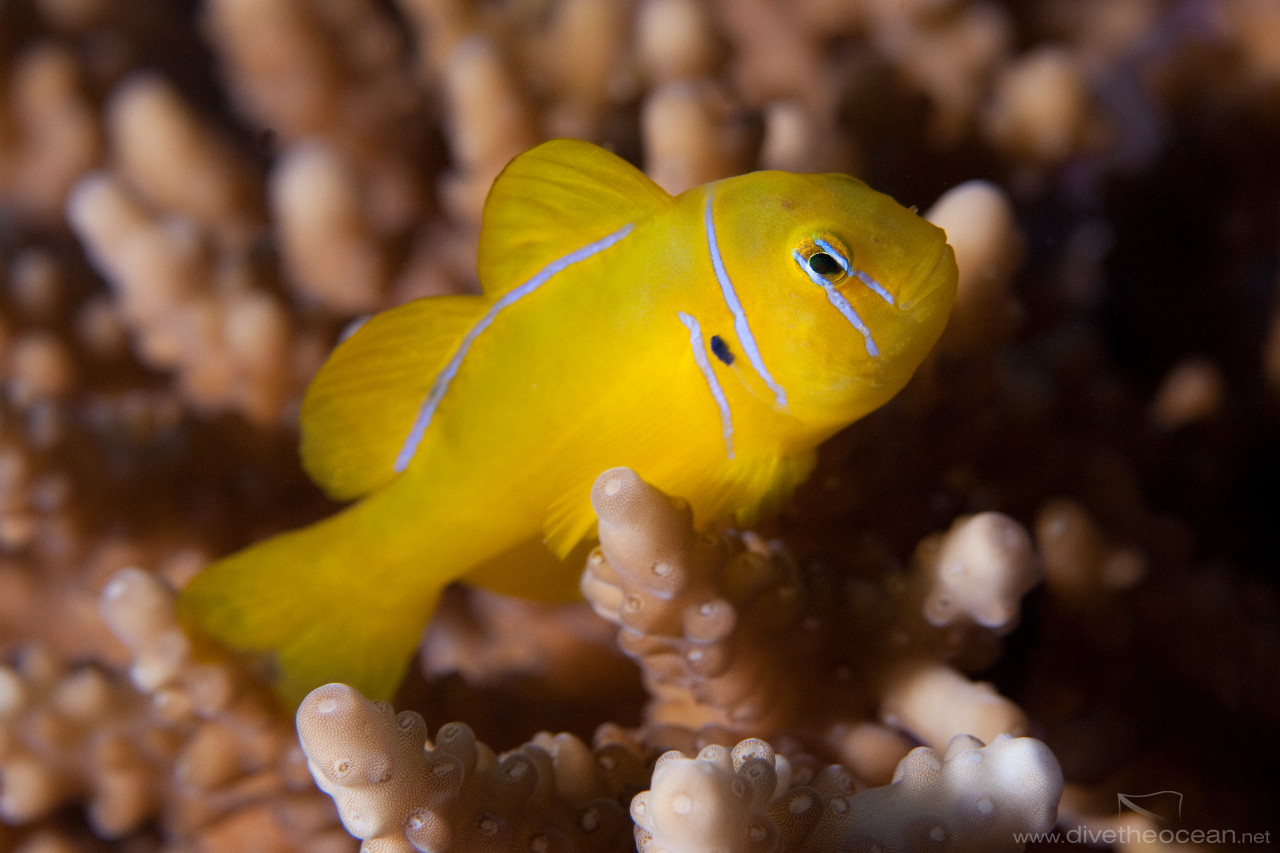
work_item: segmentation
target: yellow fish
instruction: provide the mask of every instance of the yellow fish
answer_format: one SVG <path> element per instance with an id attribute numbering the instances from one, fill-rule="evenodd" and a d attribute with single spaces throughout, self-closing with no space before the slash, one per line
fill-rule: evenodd
<path id="1" fill-rule="evenodd" d="M 484 210 L 478 261 L 483 294 L 423 298 L 374 316 L 337 347 L 305 393 L 301 414 L 301 455 L 306 472 L 334 499 L 360 501 L 321 522 L 261 542 L 209 566 L 180 595 L 184 623 L 229 647 L 272 654 L 284 696 L 295 700 L 319 684 L 342 680 L 374 698 L 388 698 L 399 683 L 443 587 L 457 578 L 521 596 L 562 598 L 575 586 L 581 565 L 557 561 L 592 534 L 591 483 L 606 468 L 628 465 L 665 492 L 686 497 L 702 524 L 733 515 L 742 522 L 783 499 L 810 473 L 817 444 L 897 394 L 939 337 L 954 300 L 957 268 L 943 231 L 852 177 L 763 171 L 714 182 L 672 197 L 624 160 L 585 141 L 553 140 L 516 157 L 494 183 Z"/>

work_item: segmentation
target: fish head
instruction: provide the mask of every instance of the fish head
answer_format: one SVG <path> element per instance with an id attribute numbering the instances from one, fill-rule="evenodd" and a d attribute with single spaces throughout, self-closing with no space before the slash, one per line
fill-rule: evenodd
<path id="1" fill-rule="evenodd" d="M 755 393 L 801 422 L 826 432 L 838 429 L 885 403 L 905 385 L 941 334 L 955 300 L 958 269 L 944 231 L 886 195 L 849 176 L 834 174 L 799 174 L 769 171 L 753 173 L 710 185 L 704 219 L 720 285 L 734 290 L 744 322 L 737 329 L 752 338 L 763 377 Z"/>

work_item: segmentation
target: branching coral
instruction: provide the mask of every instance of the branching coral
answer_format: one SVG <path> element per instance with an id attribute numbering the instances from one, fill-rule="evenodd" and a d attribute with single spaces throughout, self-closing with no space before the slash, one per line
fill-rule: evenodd
<path id="1" fill-rule="evenodd" d="M 46 816 L 68 800 L 84 798 L 89 802 L 88 817 L 95 830 L 108 837 L 117 837 L 136 828 L 147 817 L 156 793 L 155 779 L 150 778 L 147 751 L 168 746 L 162 743 L 138 743 L 128 727 L 138 699 L 93 666 L 64 672 L 44 649 L 29 647 L 16 667 L 0 669 L 0 706 L 0 740 L 4 745 L 0 753 L 0 812 L 6 822 L 27 823 Z"/>
<path id="2" fill-rule="evenodd" d="M 1108 541 L 1084 508 L 1070 500 L 1060 499 L 1048 502 L 1041 508 L 1036 524 L 1036 541 L 1043 558 L 1046 585 L 1054 592 L 1056 599 L 1069 606 L 1079 606 L 1087 602 L 1097 603 L 1104 594 L 1128 588 L 1139 582 L 1147 571 L 1143 554 L 1131 548 L 1118 547 Z"/>
<path id="3" fill-rule="evenodd" d="M 94 174 L 78 183 L 69 200 L 69 218 L 100 268 L 117 288 L 121 320 L 135 336 L 138 357 L 154 367 L 176 371 L 182 391 L 200 408 L 233 407 L 266 424 L 279 416 L 291 383 L 286 356 L 290 342 L 290 326 L 279 301 L 265 290 L 253 287 L 248 261 L 244 253 L 216 256 L 190 221 L 163 217 L 146 208 L 118 179 L 106 174 Z M 257 369 L 263 358 L 277 366 L 272 372 Z"/>
<path id="4" fill-rule="evenodd" d="M 912 573 L 880 587 L 850 586 L 843 613 L 826 607 L 786 551 L 751 534 L 698 535 L 686 503 L 660 493 L 628 469 L 612 469 L 599 476 L 592 491 L 601 544 L 589 559 L 581 588 L 598 613 L 620 626 L 619 645 L 640 662 L 653 699 L 646 714 L 656 740 L 673 737 L 673 728 L 718 739 L 715 730 L 768 736 L 778 731 L 802 732 L 832 725 L 841 733 L 878 701 L 880 718 L 941 750 L 956 734 L 974 734 L 989 741 L 1001 733 L 1022 734 L 1027 726 L 1021 710 L 987 686 L 974 684 L 941 660 L 960 659 L 982 649 L 1016 622 L 1018 600 L 1039 577 L 1028 534 L 1011 519 L 992 513 L 957 521 L 952 530 L 921 544 Z M 846 620 L 855 629 L 844 635 L 835 628 Z"/>
<path id="5" fill-rule="evenodd" d="M 255 239 L 266 224 L 256 169 L 244 152 L 197 114 L 170 83 L 156 74 L 139 73 L 123 80 L 110 95 L 105 117 L 111 154 L 119 177 L 149 205 L 188 220 L 211 234 L 211 242 L 228 247 L 243 246 Z"/>
<path id="6" fill-rule="evenodd" d="M 803 621 L 806 598 L 795 563 L 757 538 L 697 536 L 688 505 L 659 493 L 628 469 L 614 469 L 599 476 L 591 498 L 599 519 L 600 548 L 591 555 L 582 583 L 583 592 L 599 614 L 621 626 L 620 643 L 627 653 L 643 660 L 648 686 L 655 698 L 648 715 L 653 722 L 680 724 L 692 729 L 712 725 L 763 732 L 774 731 L 799 714 L 802 692 L 784 689 L 775 680 L 787 672 L 798 681 L 806 680 L 805 663 L 816 663 L 819 625 Z"/>
<path id="7" fill-rule="evenodd" d="M 1029 53 L 1005 69 L 996 82 L 994 96 L 984 115 L 984 129 L 996 145 L 1017 157 L 1037 162 L 1059 162 L 1079 153 L 1082 147 L 1096 141 L 1099 131 L 1097 119 L 1093 116 L 1084 72 L 1075 58 L 1067 51 L 1056 48 L 1045 48 Z"/>
<path id="8" fill-rule="evenodd" d="M 957 289 L 957 302 L 940 345 L 940 352 L 953 356 L 993 352 L 1010 338 L 1016 329 L 1022 310 L 1011 290 L 1011 280 L 1021 263 L 1026 249 L 1015 221 L 1011 200 L 999 187 L 984 181 L 968 181 L 945 192 L 925 214 L 929 220 L 945 230 L 956 255 L 960 276 Z"/>
<path id="9" fill-rule="evenodd" d="M 890 785 L 855 792 L 848 772 L 835 764 L 815 772 L 807 759 L 794 766 L 763 740 L 747 739 L 733 747 L 707 746 L 693 759 L 674 751 L 663 754 L 653 767 L 649 789 L 636 794 L 629 805 L 640 853 L 791 851 L 916 850 L 937 845 L 956 851 L 1019 851 L 1023 845 L 1017 834 L 1047 830 L 1054 823 L 1063 775 L 1050 751 L 1039 741 L 1000 735 L 988 746 L 963 734 L 954 738 L 942 755 L 927 746 L 913 750 L 900 762 Z M 496 756 L 462 724 L 445 725 L 430 742 L 423 719 L 412 710 L 394 714 L 389 705 L 369 701 L 346 685 L 332 684 L 313 690 L 296 713 L 299 735 L 317 784 L 334 798 L 346 827 L 372 851 L 615 850 L 626 825 L 617 801 L 635 781 L 620 775 L 621 765 L 633 773 L 640 769 L 634 760 L 618 762 L 618 747 L 592 750 L 571 735 L 542 736 L 504 756 Z"/>
<path id="10" fill-rule="evenodd" d="M 808 780 L 793 775 L 791 765 L 762 740 L 744 740 L 730 750 L 716 745 L 704 748 L 694 760 L 672 751 L 657 759 L 651 789 L 636 796 L 631 805 L 640 853 L 791 851 L 853 851 L 942 849 L 960 851 L 1021 851 L 1020 834 L 1046 830 L 1053 825 L 1063 784 L 1061 771 L 1051 752 L 1038 740 L 1000 735 L 986 748 L 975 738 L 961 735 L 953 739 L 943 754 L 924 746 L 911 751 L 898 765 L 891 785 L 854 792 L 844 768 L 830 766 Z"/>
<path id="11" fill-rule="evenodd" d="M 7 72 L 4 127 L 0 131 L 0 187 L 10 203 L 44 220 L 55 220 L 71 185 L 101 157 L 102 135 L 75 56 L 67 47 L 48 42 L 28 50 Z"/>
<path id="12" fill-rule="evenodd" d="M 363 849 L 383 851 L 450 851 L 513 850 L 554 851 L 615 849 L 627 826 L 616 800 L 623 763 L 593 754 L 573 735 L 545 736 L 499 758 L 463 724 L 447 724 L 429 742 L 424 718 L 412 710 L 395 714 L 388 704 L 369 701 L 347 685 L 333 684 L 313 690 L 296 711 L 298 732 L 311 772 L 321 789 L 333 796 L 346 829 L 365 842 Z"/>
<path id="13" fill-rule="evenodd" d="M 119 838 L 138 831 L 146 820 L 161 816 L 173 842 L 200 837 L 203 850 L 286 849 L 305 836 L 307 849 L 340 850 L 347 846 L 326 808 L 308 784 L 296 743 L 271 706 L 269 694 L 231 665 L 194 660 L 188 640 L 175 621 L 172 590 L 152 576 L 133 568 L 116 574 L 104 589 L 101 604 L 104 619 L 131 650 L 130 680 L 93 665 L 64 667 L 39 647 L 28 648 L 17 667 L 0 669 L 0 811 L 6 821 L 21 825 L 35 822 L 66 802 L 85 801 L 92 828 L 104 838 Z"/>
<path id="14" fill-rule="evenodd" d="M 104 839 L 119 839 L 141 832 L 149 819 L 162 818 L 172 841 L 201 837 L 203 849 L 231 851 L 254 845 L 288 847 L 290 839 L 305 835 L 317 849 L 337 851 L 347 847 L 321 802 L 308 789 L 288 733 L 270 718 L 255 719 L 240 712 L 192 711 L 192 698 L 173 689 L 144 693 L 97 665 L 63 666 L 40 647 L 28 647 L 15 667 L 0 667 L 0 819 L 12 825 L 37 825 L 65 805 L 83 802 L 92 831 Z"/>
<path id="15" fill-rule="evenodd" d="M 1028 535 L 1011 519 L 990 513 L 957 522 L 953 530 L 921 543 L 911 580 L 883 602 L 916 616 L 919 637 L 902 640 L 883 663 L 881 716 L 927 743 L 945 744 L 945 758 L 926 746 L 904 755 L 890 786 L 853 795 L 854 776 L 842 768 L 827 768 L 807 788 L 761 739 L 705 747 L 695 761 L 671 751 L 656 762 L 650 791 L 637 795 L 631 805 L 640 851 L 775 850 L 916 849 L 927 837 L 960 850 L 1020 850 L 1013 833 L 1051 826 L 1063 780 L 1053 755 L 1039 741 L 1009 738 L 1027 728 L 1023 712 L 985 685 L 974 685 L 952 668 L 924 657 L 928 650 L 954 655 L 960 642 L 938 638 L 946 630 L 1006 631 L 1016 622 L 1018 599 L 1038 577 Z M 820 697 L 799 685 L 820 683 L 829 655 L 831 613 L 818 613 L 804 576 L 783 550 L 750 534 L 698 535 L 687 504 L 658 492 L 628 469 L 611 469 L 598 478 L 592 492 L 602 544 L 589 557 L 581 588 L 598 613 L 621 627 L 619 643 L 640 662 L 652 698 L 642 736 L 651 743 L 724 739 L 722 732 L 804 732 L 806 715 L 819 725 L 814 705 L 830 701 L 829 716 L 854 708 L 847 683 Z M 458 723 L 443 727 L 430 744 L 421 715 L 371 702 L 346 685 L 333 684 L 312 691 L 297 712 L 297 725 L 312 775 L 335 800 L 348 830 L 379 850 L 467 850 L 492 845 L 513 849 L 599 849 L 611 839 L 590 831 L 622 790 L 616 769 L 572 736 L 541 737 L 499 760 Z M 885 743 L 884 731 L 843 728 L 847 751 L 871 768 L 869 740 Z"/>
<path id="16" fill-rule="evenodd" d="M 958 520 L 947 534 L 928 537 L 919 546 L 916 557 L 918 568 L 916 576 L 920 589 L 922 614 L 929 624 L 940 628 L 970 624 L 1005 633 L 1016 624 L 1021 599 L 1040 579 L 1039 567 L 1030 538 L 1024 528 L 1007 516 L 991 511 Z"/>

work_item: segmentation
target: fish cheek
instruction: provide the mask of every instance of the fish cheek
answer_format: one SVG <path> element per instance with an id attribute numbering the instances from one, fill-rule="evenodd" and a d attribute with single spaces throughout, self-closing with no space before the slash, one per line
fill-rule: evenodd
<path id="1" fill-rule="evenodd" d="M 792 303 L 789 310 L 778 310 L 773 319 L 771 336 L 777 343 L 779 381 L 786 388 L 793 403 L 800 403 L 813 397 L 815 393 L 823 397 L 827 396 L 826 389 L 834 374 L 843 373 L 846 367 L 846 349 L 839 338 L 844 332 L 829 322 L 823 315 L 823 306 L 808 299 L 796 299 Z"/>
<path id="2" fill-rule="evenodd" d="M 877 396 L 876 390 L 882 385 L 883 358 L 869 355 L 862 335 L 835 309 L 820 296 L 821 301 L 812 307 L 812 312 L 807 318 L 796 320 L 795 360 L 800 366 L 793 381 L 797 389 L 822 418 L 852 419 L 846 412 L 864 410 L 862 402 L 868 395 Z"/>

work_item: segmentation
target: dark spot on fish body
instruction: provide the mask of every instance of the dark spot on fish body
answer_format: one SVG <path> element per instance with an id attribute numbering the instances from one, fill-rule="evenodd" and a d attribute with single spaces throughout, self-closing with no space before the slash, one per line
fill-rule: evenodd
<path id="1" fill-rule="evenodd" d="M 710 346 L 714 355 L 726 365 L 732 365 L 735 358 L 729 347 L 721 337 L 717 335 L 710 338 Z"/>

